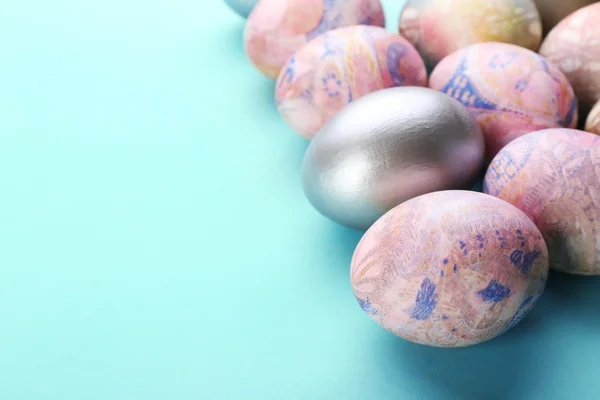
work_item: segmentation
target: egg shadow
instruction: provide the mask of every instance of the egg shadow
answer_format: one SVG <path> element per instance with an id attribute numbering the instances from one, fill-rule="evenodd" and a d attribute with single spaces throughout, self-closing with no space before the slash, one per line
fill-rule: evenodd
<path id="1" fill-rule="evenodd" d="M 242 57 L 246 58 L 244 46 L 244 33 L 245 21 L 240 19 L 239 21 L 234 21 L 231 25 L 227 25 L 223 30 L 222 35 L 219 41 L 222 50 L 227 51 L 232 56 L 236 58 Z"/>
<path id="2" fill-rule="evenodd" d="M 552 313 L 553 317 L 563 322 L 565 326 L 583 325 L 587 328 L 591 328 L 600 331 L 600 314 L 598 311 L 598 304 L 600 304 L 600 276 L 582 276 L 572 275 L 551 271 L 544 294 L 536 306 L 536 309 L 546 313 Z"/>
<path id="3" fill-rule="evenodd" d="M 490 341 L 474 346 L 462 348 L 437 348 L 411 343 L 391 335 L 386 335 L 378 364 L 383 368 L 390 368 L 399 377 L 408 374 L 426 390 L 427 394 L 422 393 L 416 400 L 443 399 L 478 400 L 527 399 L 529 394 L 526 390 L 530 388 L 530 380 L 539 379 L 534 374 L 539 356 L 535 355 L 548 350 L 541 346 L 536 346 L 532 348 L 531 344 L 540 333 L 540 313 L 532 312 L 526 319 L 506 333 Z M 410 366 L 401 365 L 409 361 Z"/>
<path id="4" fill-rule="evenodd" d="M 325 220 L 323 224 L 324 228 L 318 231 L 322 233 L 314 238 L 323 252 L 324 251 L 335 256 L 332 262 L 340 267 L 338 272 L 342 274 L 341 278 L 345 280 L 349 279 L 349 274 L 351 262 L 354 252 L 358 244 L 365 232 L 348 228 L 337 224 L 329 220 L 322 216 Z"/>

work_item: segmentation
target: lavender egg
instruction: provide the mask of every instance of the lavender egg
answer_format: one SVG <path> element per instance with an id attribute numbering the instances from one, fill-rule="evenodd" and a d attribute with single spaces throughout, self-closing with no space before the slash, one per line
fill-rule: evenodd
<path id="1" fill-rule="evenodd" d="M 535 51 L 539 48 L 542 36 L 542 28 L 539 14 L 532 0 L 407 0 L 400 17 L 399 30 L 418 50 L 429 67 L 433 67 L 442 59 L 455 51 L 476 43 L 489 42 L 511 43 Z"/>
<path id="2" fill-rule="evenodd" d="M 369 93 L 382 89 L 397 86 L 426 86 L 427 75 L 423 61 L 413 46 L 400 36 L 379 27 L 367 26 L 354 26 L 330 31 L 306 44 L 291 57 L 282 70 L 276 85 L 276 105 L 283 119 L 298 133 L 310 140 L 322 126 L 347 104 Z"/>
<path id="3" fill-rule="evenodd" d="M 586 123 L 585 130 L 596 135 L 600 135 L 600 100 L 592 109 L 589 114 Z"/>
<path id="4" fill-rule="evenodd" d="M 254 9 L 248 19 L 245 31 L 245 47 L 247 55 L 254 66 L 269 78 L 276 79 L 283 65 L 298 49 L 311 40 L 330 30 L 343 27 L 358 25 L 364 25 L 385 26 L 385 19 L 380 0 L 261 0 Z"/>
<path id="5" fill-rule="evenodd" d="M 484 191 L 516 206 L 529 216 L 539 228 L 547 243 L 550 253 L 550 267 L 555 270 L 573 274 L 586 275 L 600 275 L 600 137 L 587 132 L 569 129 L 549 129 L 528 134 L 507 145 L 493 160 L 487 172 L 484 182 Z"/>
<path id="6" fill-rule="evenodd" d="M 600 100 L 600 2 L 580 9 L 570 15 L 558 24 L 547 36 L 540 49 L 540 54 L 558 66 L 567 77 L 572 85 L 579 102 L 582 114 L 586 114 L 596 102 Z"/>
<path id="7" fill-rule="evenodd" d="M 247 18 L 253 9 L 260 0 L 225 0 L 225 3 L 234 11 L 242 17 Z"/>
<path id="8" fill-rule="evenodd" d="M 480 43 L 456 52 L 442 60 L 431 74 L 429 86 L 434 89 L 439 90 L 459 100 L 471 110 L 481 125 L 486 141 L 486 156 L 491 159 L 506 145 L 523 134 L 547 128 L 575 128 L 578 122 L 577 103 L 573 90 L 567 79 L 560 70 L 546 59 L 531 51 L 517 46 L 503 43 Z"/>
<path id="9" fill-rule="evenodd" d="M 380 325 L 394 334 L 413 342 L 436 347 L 462 347 L 477 344 L 496 337 L 514 326 L 528 314 L 544 290 L 548 274 L 548 250 L 539 230 L 525 214 L 510 204 L 486 194 L 467 191 L 445 191 L 427 194 L 405 202 L 388 212 L 368 230 L 356 248 L 351 265 L 351 282 L 358 302 L 364 311 Z"/>

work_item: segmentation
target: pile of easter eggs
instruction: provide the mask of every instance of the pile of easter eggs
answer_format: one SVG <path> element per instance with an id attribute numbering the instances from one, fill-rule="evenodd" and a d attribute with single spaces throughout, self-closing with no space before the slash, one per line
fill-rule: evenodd
<path id="1" fill-rule="evenodd" d="M 543 292 L 550 269 L 577 275 L 600 275 L 600 35 L 600 2 L 583 0 L 407 0 L 398 20 L 398 33 L 385 30 L 385 16 L 379 0 L 227 0 L 231 7 L 248 18 L 245 30 L 245 50 L 251 63 L 264 75 L 276 81 L 274 99 L 284 122 L 310 142 L 302 169 L 303 190 L 311 204 L 326 217 L 347 227 L 366 231 L 355 252 L 350 271 L 352 286 L 358 303 L 371 318 L 390 332 L 414 342 L 443 348 L 478 344 L 502 334 L 525 318 Z M 483 176 L 483 193 L 470 189 Z"/>

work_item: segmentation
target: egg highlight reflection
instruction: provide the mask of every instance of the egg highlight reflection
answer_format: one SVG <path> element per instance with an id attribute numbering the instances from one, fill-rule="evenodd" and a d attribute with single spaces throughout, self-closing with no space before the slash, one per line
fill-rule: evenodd
<path id="1" fill-rule="evenodd" d="M 561 127 L 574 128 L 578 122 L 577 101 L 572 88 L 564 74 L 547 60 L 532 51 L 513 45 L 502 43 L 480 43 L 458 51 L 442 60 L 431 74 L 429 86 L 434 89 L 439 90 L 459 100 L 473 112 L 481 125 L 486 141 L 486 154 L 490 160 L 509 142 L 524 134 L 547 128 Z"/>
<path id="2" fill-rule="evenodd" d="M 408 0 L 405 5 L 399 21 L 399 32 L 414 45 L 421 54 L 428 66 L 433 67 L 442 59 L 455 51 L 475 43 L 488 42 L 497 42 L 510 43 L 536 51 L 540 44 L 542 36 L 542 28 L 539 14 L 532 0 Z"/>
<path id="3" fill-rule="evenodd" d="M 255 67 L 269 78 L 276 79 L 282 67 L 291 55 L 307 42 L 330 30 L 342 27 L 358 25 L 366 25 L 385 26 L 385 19 L 382 7 L 379 0 L 261 0 L 254 9 L 248 19 L 245 31 L 245 47 L 247 55 Z"/>
<path id="4" fill-rule="evenodd" d="M 370 228 L 359 243 L 352 259 L 351 280 L 355 295 L 362 309 L 376 322 L 394 334 L 416 343 L 440 347 L 461 347 L 477 344 L 497 336 L 516 325 L 531 309 L 544 290 L 548 273 L 548 252 L 540 231 L 526 215 L 512 205 L 493 197 L 481 193 L 462 191 L 446 191 L 427 194 L 408 201 L 391 210 Z"/>
<path id="5" fill-rule="evenodd" d="M 426 86 L 427 75 L 424 64 L 414 47 L 403 38 L 380 27 L 366 26 L 354 26 L 330 31 L 313 40 L 305 45 L 291 57 L 282 70 L 276 85 L 276 101 L 277 107 L 284 120 L 299 134 L 309 139 L 334 115 L 347 104 L 371 92 L 389 87 L 410 85 L 415 86 Z"/>
<path id="6" fill-rule="evenodd" d="M 600 137 L 587 132 L 569 129 L 549 129 L 528 134 L 510 143 L 498 154 L 489 167 L 484 183 L 484 191 L 516 206 L 528 215 L 536 224 L 546 240 L 550 253 L 550 267 L 563 272 L 582 275 L 600 275 Z"/>
<path id="7" fill-rule="evenodd" d="M 366 230 L 387 211 L 412 197 L 438 190 L 461 188 L 473 182 L 482 166 L 484 150 L 483 136 L 476 120 L 462 104 L 446 95 L 430 89 L 418 87 L 397 87 L 378 91 L 365 96 L 347 105 L 322 128 L 310 143 L 303 162 L 302 173 L 304 192 L 313 206 L 325 216 L 338 223 L 352 228 Z"/>

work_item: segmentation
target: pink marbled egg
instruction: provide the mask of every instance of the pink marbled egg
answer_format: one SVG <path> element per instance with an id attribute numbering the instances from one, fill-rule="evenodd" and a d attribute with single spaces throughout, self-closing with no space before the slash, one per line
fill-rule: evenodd
<path id="1" fill-rule="evenodd" d="M 549 129 L 528 134 L 507 145 L 493 160 L 487 172 L 484 182 L 484 191 L 516 206 L 528 215 L 536 224 L 544 236 L 550 252 L 550 268 L 569 273 L 585 275 L 600 275 L 600 137 L 587 132 L 569 129 Z"/>
<path id="2" fill-rule="evenodd" d="M 585 130 L 596 135 L 600 135 L 600 100 L 592 109 L 589 114 L 586 121 Z"/>
<path id="3" fill-rule="evenodd" d="M 430 78 L 430 87 L 441 91 L 459 100 L 473 112 L 481 125 L 486 141 L 486 153 L 489 160 L 496 155 L 501 148 L 521 135 L 546 128 L 563 127 L 574 128 L 578 122 L 577 103 L 573 90 L 564 74 L 555 66 L 539 55 L 529 50 L 513 45 L 501 43 L 480 43 L 456 52 L 442 60 L 434 70 Z"/>
<path id="4" fill-rule="evenodd" d="M 548 276 L 548 250 L 539 230 L 527 216 L 515 207 L 501 200 L 481 193 L 462 191 L 445 191 L 427 194 L 410 200 L 391 210 L 373 225 L 362 238 L 354 254 L 351 269 L 351 279 L 356 298 L 364 311 L 379 324 L 396 335 L 417 343 L 442 347 L 458 347 L 476 344 L 497 336 L 514 326 L 528 313 L 543 291 Z"/>
<path id="5" fill-rule="evenodd" d="M 575 91 L 583 114 L 587 113 L 594 104 L 600 100 L 600 2 L 580 9 L 570 15 L 558 24 L 548 35 L 542 44 L 540 54 L 547 58 L 561 69 L 570 81 Z"/>
<path id="6" fill-rule="evenodd" d="M 301 135 L 309 139 L 333 116 L 348 103 L 374 91 L 395 86 L 426 86 L 427 78 L 424 63 L 412 45 L 402 37 L 379 27 L 367 26 L 353 26 L 330 31 L 306 44 L 291 57 L 282 70 L 276 85 L 276 101 L 278 109 L 285 121 Z"/>
<path id="7" fill-rule="evenodd" d="M 537 51 L 542 37 L 542 28 L 539 14 L 532 0 L 407 0 L 400 17 L 399 32 L 410 41 L 422 55 L 427 65 L 433 67 L 443 58 L 455 51 L 476 43 L 489 42 L 498 42 L 509 43 Z"/>
<path id="8" fill-rule="evenodd" d="M 245 30 L 245 47 L 247 55 L 256 68 L 268 77 L 275 79 L 278 75 L 282 67 L 289 57 L 304 44 L 325 32 L 337 28 L 356 25 L 366 25 L 385 26 L 385 19 L 382 7 L 379 0 L 261 0 L 249 16 Z"/>

